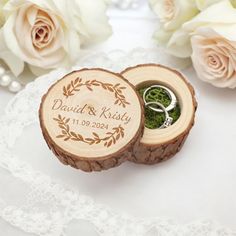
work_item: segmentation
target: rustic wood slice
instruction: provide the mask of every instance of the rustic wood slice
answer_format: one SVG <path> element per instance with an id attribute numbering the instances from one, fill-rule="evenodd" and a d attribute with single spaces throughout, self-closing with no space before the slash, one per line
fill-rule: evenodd
<path id="1" fill-rule="evenodd" d="M 49 147 L 62 163 L 87 172 L 105 170 L 119 165 L 131 157 L 133 146 L 140 142 L 143 133 L 144 125 L 143 104 L 133 85 L 131 84 L 120 75 L 101 69 L 84 69 L 72 72 L 54 84 L 43 97 L 39 111 L 40 123 L 43 135 Z"/>
<path id="2" fill-rule="evenodd" d="M 137 89 L 155 84 L 159 84 L 167 86 L 175 93 L 178 98 L 181 109 L 181 115 L 177 122 L 168 128 L 164 129 L 151 129 L 145 128 L 143 136 L 140 143 L 135 145 L 133 155 L 128 159 L 136 163 L 149 164 L 155 164 L 167 160 L 175 155 L 182 147 L 191 129 L 194 124 L 195 114 L 197 108 L 197 104 L 193 87 L 191 86 L 180 72 L 164 66 L 155 64 L 145 64 L 129 68 L 122 72 L 121 74 L 133 84 Z"/>

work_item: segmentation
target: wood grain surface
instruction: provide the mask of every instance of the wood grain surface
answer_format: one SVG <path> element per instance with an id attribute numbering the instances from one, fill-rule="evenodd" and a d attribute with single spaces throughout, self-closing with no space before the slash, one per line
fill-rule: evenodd
<path id="1" fill-rule="evenodd" d="M 144 114 L 142 101 L 136 91 L 135 87 L 122 77 L 121 75 L 98 68 L 99 69 L 84 69 L 70 73 L 53 85 L 43 97 L 40 107 L 39 112 L 40 123 L 43 135 L 49 147 L 62 163 L 87 172 L 105 170 L 119 165 L 132 156 L 133 147 L 139 144 L 144 128 Z"/>

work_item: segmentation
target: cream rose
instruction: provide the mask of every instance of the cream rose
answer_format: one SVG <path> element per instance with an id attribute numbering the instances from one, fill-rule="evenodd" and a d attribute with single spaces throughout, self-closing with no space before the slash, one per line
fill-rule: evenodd
<path id="1" fill-rule="evenodd" d="M 95 40 L 102 40 L 110 35 L 111 31 L 106 14 L 107 2 L 104 0 L 69 0 L 9 0 L 4 9 L 4 13 L 7 18 L 6 22 L 0 32 L 0 41 L 4 43 L 0 47 L 0 56 L 8 65 L 11 69 L 13 73 L 17 76 L 24 70 L 24 64 L 27 63 L 33 71 L 38 68 L 49 69 L 55 68 L 72 64 L 77 59 L 80 54 L 80 46 Z"/>
<path id="2" fill-rule="evenodd" d="M 158 16 L 162 25 L 162 28 L 167 31 L 172 31 L 177 29 L 185 22 L 193 18 L 198 12 L 198 11 L 194 2 L 195 1 L 189 0 L 150 0 L 150 4 L 153 10 Z"/>
<path id="3" fill-rule="evenodd" d="M 182 58 L 190 57 L 192 53 L 191 38 L 194 34 L 197 34 L 197 29 L 206 27 L 210 29 L 219 31 L 220 29 L 220 34 L 222 38 L 226 38 L 230 35 L 233 36 L 233 29 L 236 25 L 236 10 L 228 0 L 224 0 L 220 2 L 212 5 L 208 7 L 208 8 L 201 12 L 191 20 L 183 24 L 181 28 L 173 33 L 170 38 L 167 44 L 167 49 L 169 53 L 178 57 L 184 57 Z"/>
<path id="4" fill-rule="evenodd" d="M 173 54 L 180 56 L 191 56 L 195 68 L 199 78 L 212 84 L 219 87 L 227 87 L 232 88 L 236 87 L 236 79 L 235 75 L 236 67 L 236 37 L 234 33 L 236 30 L 236 10 L 232 5 L 230 1 L 225 0 L 210 6 L 190 21 L 185 23 L 180 30 L 174 33 L 168 43 L 168 50 Z"/>
<path id="5" fill-rule="evenodd" d="M 166 46 L 169 40 L 175 31 L 179 29 L 182 25 L 182 24 L 191 19 L 199 12 L 194 1 L 195 0 L 149 0 L 150 2 L 151 7 L 153 10 L 155 14 L 157 14 L 160 20 L 160 25 L 159 29 L 155 32 L 154 36 L 154 40 L 155 38 L 159 44 Z"/>
<path id="6" fill-rule="evenodd" d="M 205 28 L 198 30 L 196 35 L 194 35 L 191 39 L 193 51 L 192 55 L 192 59 L 193 65 L 199 78 L 217 87 L 226 88 L 224 87 L 232 88 L 236 88 L 236 40 L 232 41 L 228 39 L 224 38 L 217 32 L 211 29 Z"/>

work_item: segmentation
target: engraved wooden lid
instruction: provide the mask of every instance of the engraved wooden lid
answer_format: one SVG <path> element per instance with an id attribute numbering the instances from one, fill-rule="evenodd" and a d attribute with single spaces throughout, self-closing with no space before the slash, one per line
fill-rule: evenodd
<path id="1" fill-rule="evenodd" d="M 131 154 L 133 145 L 140 140 L 143 130 L 144 119 L 142 102 L 137 93 L 134 86 L 132 85 L 120 75 L 101 69 L 83 69 L 81 70 L 72 72 L 54 84 L 43 97 L 39 111 L 40 123 L 44 137 L 49 147 L 60 160 L 63 163 L 85 171 L 98 171 L 116 166 L 128 159 Z"/>

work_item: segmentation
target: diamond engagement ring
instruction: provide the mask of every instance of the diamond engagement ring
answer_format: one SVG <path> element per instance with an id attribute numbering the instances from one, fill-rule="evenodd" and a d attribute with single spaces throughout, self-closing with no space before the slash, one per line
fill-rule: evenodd
<path id="1" fill-rule="evenodd" d="M 153 85 L 151 86 L 144 91 L 143 98 L 143 102 L 144 100 L 145 106 L 148 102 L 146 100 L 146 96 L 148 92 L 149 91 L 154 88 L 161 88 L 165 90 L 167 94 L 171 101 L 171 102 L 168 107 L 164 107 L 167 112 L 171 111 L 172 110 L 176 107 L 177 103 L 177 99 L 175 94 L 168 88 L 164 86 L 160 85 Z M 152 106 L 149 106 L 150 109 L 157 112 L 162 113 L 165 111 L 161 108 L 161 109 L 156 108 Z M 156 104 L 158 103 L 153 103 Z M 163 106 L 162 103 L 161 105 Z M 160 107 L 159 104 L 158 106 Z"/>
<path id="2" fill-rule="evenodd" d="M 173 119 L 173 118 L 169 116 L 169 113 L 168 113 L 166 108 L 161 103 L 157 102 L 149 102 L 145 103 L 145 106 L 149 108 L 150 109 L 154 108 L 149 105 L 157 105 L 160 109 L 161 111 L 165 113 L 165 121 L 163 123 L 158 129 L 163 129 L 168 127 L 172 125 Z"/>

